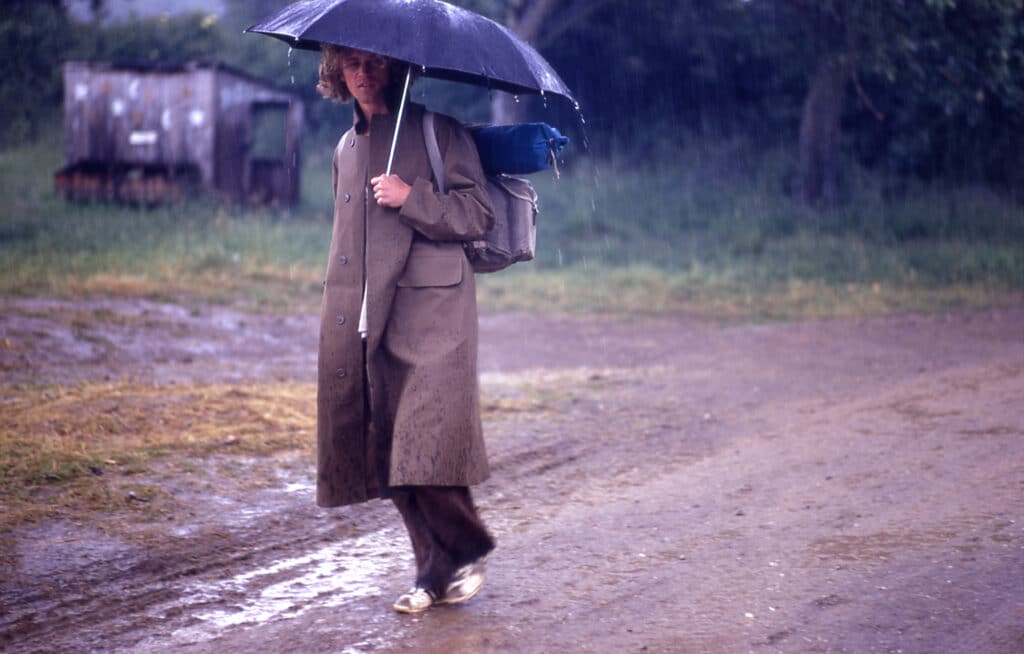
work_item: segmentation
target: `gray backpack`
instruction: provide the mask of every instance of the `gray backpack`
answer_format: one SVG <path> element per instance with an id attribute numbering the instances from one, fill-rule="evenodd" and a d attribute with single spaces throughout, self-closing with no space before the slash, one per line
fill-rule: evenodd
<path id="1" fill-rule="evenodd" d="M 496 220 L 494 227 L 486 234 L 484 240 L 465 242 L 464 246 L 474 271 L 478 273 L 497 272 L 519 261 L 528 261 L 534 259 L 536 244 L 536 219 L 538 212 L 537 195 L 532 185 L 528 180 L 503 174 L 487 176 L 486 187 L 493 206 Z M 434 176 L 440 192 L 446 191 L 443 164 L 434 128 L 434 113 L 425 111 L 423 121 L 424 139 Z"/>

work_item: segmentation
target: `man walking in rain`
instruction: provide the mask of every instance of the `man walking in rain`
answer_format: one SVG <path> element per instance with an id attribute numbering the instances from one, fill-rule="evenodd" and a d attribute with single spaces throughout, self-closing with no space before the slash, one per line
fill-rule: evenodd
<path id="1" fill-rule="evenodd" d="M 476 148 L 468 132 L 454 119 L 438 115 L 435 124 L 444 164 L 447 192 L 439 193 L 434 184 L 421 126 L 424 108 L 413 103 L 404 108 L 394 154 L 393 174 L 384 175 L 398 119 L 396 110 L 402 97 L 405 65 L 379 55 L 332 45 L 323 45 L 318 89 L 325 98 L 354 102 L 354 125 L 339 141 L 333 158 L 334 223 L 321 310 L 318 374 L 318 457 L 317 502 L 325 508 L 389 497 L 398 508 L 409 534 L 417 565 L 415 584 L 393 604 L 396 611 L 415 614 L 437 604 L 462 603 L 475 595 L 484 583 L 483 558 L 495 545 L 475 510 L 469 488 L 489 475 L 481 427 L 477 370 L 477 312 L 474 276 L 461 242 L 482 238 L 494 221 Z"/>

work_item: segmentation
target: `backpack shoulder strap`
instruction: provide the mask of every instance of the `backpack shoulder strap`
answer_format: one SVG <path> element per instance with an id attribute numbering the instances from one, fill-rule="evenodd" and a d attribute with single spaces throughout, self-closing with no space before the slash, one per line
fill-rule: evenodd
<path id="1" fill-rule="evenodd" d="M 445 181 L 443 163 L 438 144 L 436 134 L 434 127 L 434 113 L 426 110 L 423 115 L 423 127 L 424 139 L 428 156 L 435 179 L 437 183 L 439 192 L 444 193 L 446 188 Z"/>

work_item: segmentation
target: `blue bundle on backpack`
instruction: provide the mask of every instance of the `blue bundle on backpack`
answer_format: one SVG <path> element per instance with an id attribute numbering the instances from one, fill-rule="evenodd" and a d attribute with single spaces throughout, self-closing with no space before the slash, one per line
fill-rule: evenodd
<path id="1" fill-rule="evenodd" d="M 505 174 L 514 175 L 529 174 L 552 167 L 555 158 L 569 142 L 569 138 L 564 136 L 555 128 L 543 122 L 504 125 L 469 127 L 476 144 L 484 171 L 489 175 Z"/>

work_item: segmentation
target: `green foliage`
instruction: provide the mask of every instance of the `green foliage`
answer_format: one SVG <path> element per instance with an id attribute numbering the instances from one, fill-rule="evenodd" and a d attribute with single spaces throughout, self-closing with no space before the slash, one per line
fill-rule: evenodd
<path id="1" fill-rule="evenodd" d="M 813 58 L 799 37 L 799 28 L 780 11 L 775 0 L 698 2 L 694 1 L 641 0 L 632 3 L 612 2 L 546 48 L 544 53 L 579 97 L 586 120 L 586 131 L 596 155 L 606 155 L 612 151 L 646 159 L 654 150 L 677 147 L 696 134 L 727 139 L 742 134 L 770 146 L 795 140 L 806 76 Z M 576 117 L 555 105 L 543 114 L 570 128 Z"/>
<path id="2" fill-rule="evenodd" d="M 50 119 L 60 105 L 62 94 L 60 63 L 68 45 L 67 40 L 70 24 L 58 2 L 7 2 L 0 14 L 0 105 L 4 119 L 0 123 L 0 148 L 37 137 L 41 123 Z"/>
<path id="3" fill-rule="evenodd" d="M 860 163 L 889 175 L 991 182 L 1012 190 L 1024 186 L 1024 110 L 1024 0 L 1004 0 L 905 2 L 849 2 L 841 0 L 718 0 L 714 2 L 642 0 L 630 3 L 612 2 L 544 50 L 579 97 L 587 120 L 587 133 L 596 153 L 603 155 L 615 150 L 644 158 L 654 150 L 678 146 L 695 134 L 719 138 L 741 135 L 767 146 L 795 145 L 809 79 L 819 59 L 834 58 L 849 80 L 843 122 L 846 140 L 841 146 Z M 543 112 L 562 126 L 573 122 L 572 111 Z"/>
<path id="4" fill-rule="evenodd" d="M 803 25 L 803 39 L 816 57 L 839 60 L 848 71 L 857 101 L 848 105 L 846 125 L 854 150 L 861 162 L 906 176 L 990 181 L 1014 188 L 1024 179 L 1019 173 L 1024 115 L 1024 0 L 980 0 L 969 2 L 930 0 L 926 2 L 863 2 L 790 0 L 782 5 L 792 10 L 787 21 Z"/>
<path id="5" fill-rule="evenodd" d="M 770 157 L 777 148 L 794 148 L 810 70 L 820 56 L 840 58 L 850 75 L 842 148 L 852 164 L 846 187 L 851 199 L 862 193 L 857 165 L 875 172 L 895 191 L 921 180 L 954 180 L 1022 194 L 1024 180 L 1024 0 L 865 2 L 794 0 L 608 0 L 551 43 L 544 43 L 544 52 L 580 98 L 587 125 L 581 128 L 575 110 L 557 101 L 523 100 L 533 112 L 529 118 L 549 121 L 575 137 L 570 156 L 586 153 L 632 168 L 667 159 L 696 141 L 747 142 L 746 156 Z M 70 22 L 59 0 L 6 2 L 0 18 L 0 103 L 6 120 L 0 125 L 0 148 L 38 137 L 40 125 L 61 110 L 60 62 L 66 58 L 118 60 L 157 64 L 199 59 L 222 61 L 295 92 L 306 102 L 307 144 L 333 143 L 350 122 L 350 108 L 320 99 L 315 90 L 318 56 L 316 52 L 290 51 L 286 44 L 242 31 L 284 4 L 281 0 L 227 0 L 224 16 L 196 14 L 104 24 Z M 489 94 L 473 87 L 420 80 L 412 97 L 471 122 L 487 120 Z M 500 20 L 507 15 L 511 0 L 462 0 L 457 3 Z M 561 11 L 580 3 L 559 3 L 551 20 Z"/>
<path id="6" fill-rule="evenodd" d="M 92 25 L 78 25 L 78 46 L 76 54 L 79 58 L 150 64 L 176 64 L 194 60 L 209 60 L 218 59 L 225 46 L 224 36 L 215 19 L 200 13 L 142 19 L 134 18 L 99 29 Z"/>

